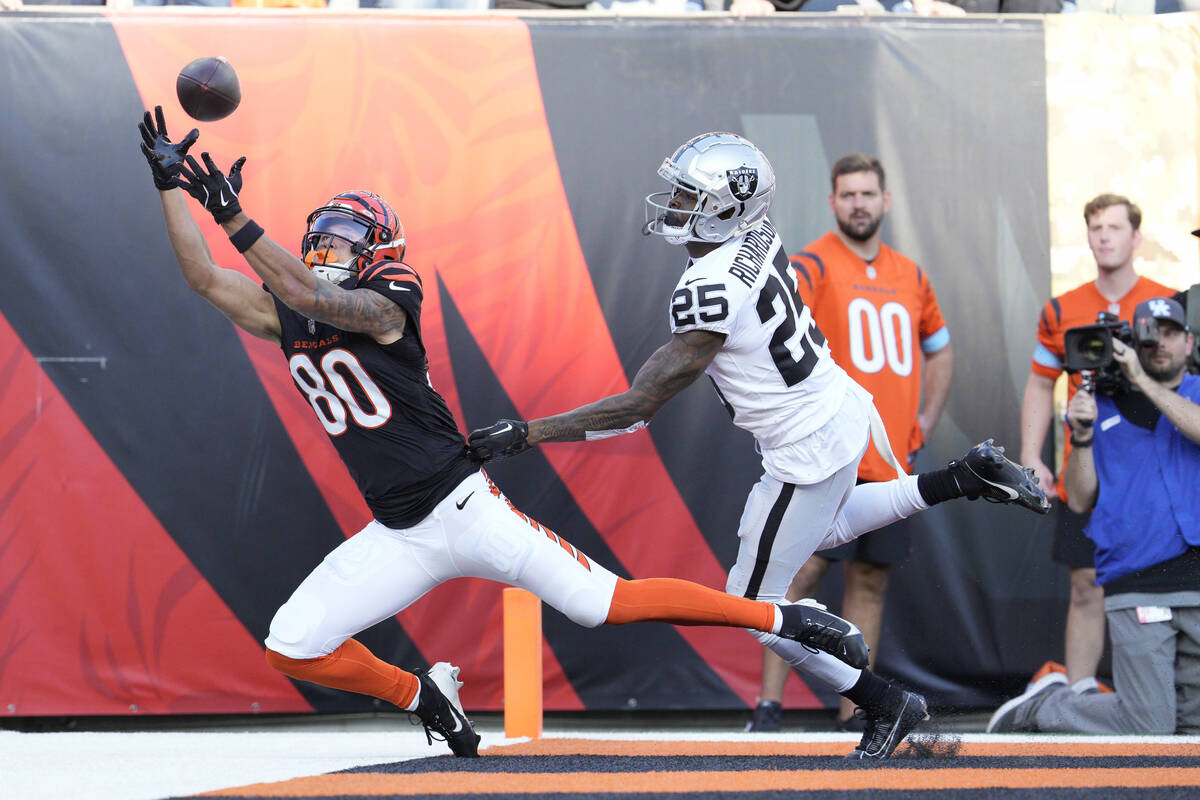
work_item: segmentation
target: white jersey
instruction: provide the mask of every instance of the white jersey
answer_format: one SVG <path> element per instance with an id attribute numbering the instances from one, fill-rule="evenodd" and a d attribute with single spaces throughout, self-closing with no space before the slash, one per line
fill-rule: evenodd
<path id="1" fill-rule="evenodd" d="M 793 484 L 820 481 L 859 455 L 867 440 L 869 421 L 862 399 L 869 407 L 870 397 L 833 361 L 827 343 L 798 294 L 795 272 L 791 269 L 780 238 L 768 218 L 760 226 L 726 242 L 688 265 L 671 297 L 670 323 L 673 334 L 702 329 L 725 335 L 725 343 L 706 370 L 737 426 L 754 434 L 763 452 L 765 469 L 776 478 Z"/>

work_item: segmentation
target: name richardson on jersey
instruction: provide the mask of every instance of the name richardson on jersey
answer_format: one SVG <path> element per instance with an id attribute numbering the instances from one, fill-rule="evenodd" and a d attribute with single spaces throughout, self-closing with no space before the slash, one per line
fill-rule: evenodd
<path id="1" fill-rule="evenodd" d="M 743 282 L 748 288 L 752 288 L 763 268 L 768 262 L 776 232 L 769 219 L 764 219 L 762 224 L 756 229 L 748 232 L 734 257 L 728 270 L 729 274 Z"/>
<path id="2" fill-rule="evenodd" d="M 296 350 L 311 349 L 317 349 L 341 342 L 341 335 L 336 333 L 328 337 L 317 340 L 294 340 L 292 348 Z"/>

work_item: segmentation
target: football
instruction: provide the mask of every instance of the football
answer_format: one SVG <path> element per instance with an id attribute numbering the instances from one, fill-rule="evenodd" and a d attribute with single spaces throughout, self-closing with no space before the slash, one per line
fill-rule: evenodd
<path id="1" fill-rule="evenodd" d="M 203 57 L 194 60 L 183 67 L 177 78 L 176 87 L 178 99 L 183 109 L 194 119 L 206 122 L 220 120 L 230 115 L 239 105 L 241 98 L 240 82 L 234 69 L 225 57 Z"/>

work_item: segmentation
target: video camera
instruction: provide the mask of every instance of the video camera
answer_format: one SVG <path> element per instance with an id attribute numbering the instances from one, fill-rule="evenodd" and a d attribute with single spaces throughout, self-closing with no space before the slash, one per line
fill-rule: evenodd
<path id="1" fill-rule="evenodd" d="M 1081 387 L 1090 392 L 1113 396 L 1122 394 L 1130 388 L 1130 384 L 1113 356 L 1113 340 L 1118 340 L 1127 346 L 1135 348 L 1141 345 L 1153 346 L 1158 343 L 1159 333 L 1157 319 L 1149 317 L 1135 321 L 1135 327 L 1121 320 L 1114 314 L 1102 310 L 1098 315 L 1096 324 L 1067 329 L 1064 333 L 1064 370 L 1072 374 L 1079 373 L 1083 380 Z"/>

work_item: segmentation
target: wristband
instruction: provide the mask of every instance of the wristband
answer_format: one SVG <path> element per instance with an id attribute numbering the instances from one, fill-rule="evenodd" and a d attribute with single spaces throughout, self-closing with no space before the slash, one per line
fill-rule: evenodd
<path id="1" fill-rule="evenodd" d="M 264 229 L 251 219 L 243 227 L 229 237 L 231 242 L 238 251 L 243 254 L 253 246 L 264 233 Z"/>
<path id="2" fill-rule="evenodd" d="M 1094 437 L 1082 442 L 1077 440 L 1074 436 L 1070 436 L 1070 442 L 1073 448 L 1080 449 L 1089 448 L 1093 446 Z"/>

